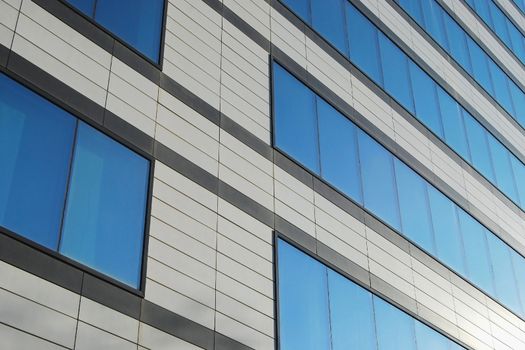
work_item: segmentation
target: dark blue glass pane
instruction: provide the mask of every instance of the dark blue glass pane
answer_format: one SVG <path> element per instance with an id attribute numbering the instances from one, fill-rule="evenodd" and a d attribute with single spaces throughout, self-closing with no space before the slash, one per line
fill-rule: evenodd
<path id="1" fill-rule="evenodd" d="M 493 234 L 489 233 L 487 236 L 489 250 L 493 267 L 496 293 L 498 298 L 502 303 L 520 314 L 522 314 L 521 304 L 519 299 L 515 275 L 510 253 L 511 251 L 509 247 Z"/>
<path id="2" fill-rule="evenodd" d="M 393 158 L 391 154 L 369 136 L 360 130 L 358 130 L 358 135 L 359 153 L 361 164 L 361 174 L 363 186 L 364 206 L 380 218 L 395 228 L 400 229 L 400 221 L 398 205 L 397 192 L 394 183 Z"/>
<path id="3" fill-rule="evenodd" d="M 421 5 L 423 13 L 425 25 L 424 26 L 427 31 L 432 37 L 435 40 L 444 48 L 448 50 L 448 45 L 446 36 L 444 23 L 443 16 L 443 11 L 439 5 L 433 0 L 428 0 L 424 1 L 421 1 Z"/>
<path id="4" fill-rule="evenodd" d="M 525 95 L 521 89 L 513 82 L 509 80 L 508 82 L 512 100 L 514 108 L 516 113 L 513 117 L 522 125 L 525 125 Z"/>
<path id="5" fill-rule="evenodd" d="M 398 0 L 400 5 L 404 10 L 408 12 L 410 16 L 416 20 L 416 22 L 422 26 L 424 26 L 423 11 L 422 13 L 421 5 L 421 1 L 419 0 Z"/>
<path id="6" fill-rule="evenodd" d="M 514 116 L 515 114 L 508 85 L 508 78 L 505 74 L 494 62 L 490 60 L 489 63 L 489 68 L 491 75 L 492 80 L 495 90 L 495 95 L 496 99 L 503 107 L 510 114 Z"/>
<path id="7" fill-rule="evenodd" d="M 486 53 L 483 51 L 481 49 L 471 38 L 467 37 L 467 45 L 469 50 L 473 73 L 476 80 L 481 86 L 493 96 L 494 96 L 494 89 L 490 75 Z"/>
<path id="8" fill-rule="evenodd" d="M 520 315 L 523 317 L 525 312 L 525 277 L 524 279 L 525 273 L 525 259 L 519 254 L 512 250 L 511 251 L 511 256 L 515 273 L 517 284 L 520 300 L 522 308 L 521 309 L 522 311 Z"/>
<path id="9" fill-rule="evenodd" d="M 379 32 L 379 44 L 381 56 L 381 61 L 383 70 L 384 84 L 385 90 L 393 96 L 400 104 L 413 113 L 414 113 L 414 108 L 410 83 L 410 79 L 408 67 L 408 59 L 406 55 L 383 34 Z"/>
<path id="10" fill-rule="evenodd" d="M 519 59 L 523 62 L 525 59 L 525 50 L 524 41 L 523 37 L 516 27 L 508 22 L 508 26 L 509 34 L 513 51 Z"/>
<path id="11" fill-rule="evenodd" d="M 426 126 L 441 138 L 444 137 L 437 97 L 436 86 L 435 82 L 423 71 L 414 63 L 410 61 L 410 74 L 414 98 L 416 115 L 422 122 Z"/>
<path id="12" fill-rule="evenodd" d="M 439 86 L 437 90 L 440 108 L 441 118 L 444 130 L 444 138 L 447 144 L 451 146 L 455 151 L 468 161 L 470 161 L 470 156 L 463 119 L 459 104 L 446 92 L 442 89 Z"/>
<path id="13" fill-rule="evenodd" d="M 488 134 L 487 136 L 489 147 L 491 151 L 492 161 L 493 159 L 497 186 L 500 190 L 515 202 L 519 203 L 519 202 L 512 166 L 510 160 L 510 152 L 498 141 L 492 135 Z"/>
<path id="14" fill-rule="evenodd" d="M 348 41 L 346 35 L 344 4 L 348 0 L 311 0 L 312 12 L 312 22 L 313 26 L 320 34 L 345 55 L 348 55 Z"/>
<path id="15" fill-rule="evenodd" d="M 98 0 L 96 7 L 95 20 L 143 54 L 155 62 L 159 61 L 162 24 L 163 20 L 164 0 L 128 0 L 124 3 L 120 0 Z"/>
<path id="16" fill-rule="evenodd" d="M 422 178 L 407 166 L 397 159 L 394 160 L 397 186 L 399 198 L 402 228 L 402 232 L 409 238 L 424 249 L 432 254 L 436 254 L 433 234 L 427 194 L 427 184 Z"/>
<path id="17" fill-rule="evenodd" d="M 512 167 L 515 175 L 517 189 L 520 200 L 520 203 L 522 206 L 525 205 L 525 167 L 522 162 L 515 157 L 513 156 L 512 155 L 511 160 Z"/>
<path id="18" fill-rule="evenodd" d="M 325 266 L 280 239 L 278 245 L 279 269 L 278 273 L 279 281 L 279 306 L 280 350 L 294 350 L 298 349 L 311 350 L 330 350 L 330 333 L 327 280 L 327 270 Z"/>
<path id="19" fill-rule="evenodd" d="M 383 85 L 383 81 L 378 44 L 378 32 L 375 26 L 353 6 L 349 3 L 346 4 L 347 14 L 347 20 L 350 54 L 351 60 L 373 80 L 380 85 Z"/>
<path id="20" fill-rule="evenodd" d="M 94 15 L 95 0 L 68 0 L 66 1 L 89 17 L 93 17 Z"/>
<path id="21" fill-rule="evenodd" d="M 448 15 L 444 15 L 444 20 L 449 46 L 451 55 L 466 71 L 472 74 L 472 66 L 470 61 L 470 57 L 468 49 L 466 36 L 464 30 Z"/>
<path id="22" fill-rule="evenodd" d="M 477 286 L 481 288 L 490 295 L 495 296 L 495 291 L 493 282 L 492 269 L 486 239 L 486 229 L 464 211 L 458 208 L 458 216 L 465 249 L 464 249 L 468 275 L 467 277 Z"/>
<path id="23" fill-rule="evenodd" d="M 484 0 L 476 0 L 475 2 L 474 0 L 475 9 L 477 13 L 489 26 L 489 27 L 493 28 L 490 12 L 488 4 L 488 1 Z"/>
<path id="24" fill-rule="evenodd" d="M 492 182 L 495 182 L 495 178 L 493 168 L 486 136 L 486 130 L 469 114 L 463 110 L 464 118 L 467 134 L 468 141 L 472 159 L 472 163 L 477 170 L 479 171 Z"/>
<path id="25" fill-rule="evenodd" d="M 464 265 L 463 250 L 455 204 L 433 187 L 428 186 L 428 192 L 431 211 L 438 258 L 446 264 L 462 275 L 466 275 L 466 270 Z"/>
<path id="26" fill-rule="evenodd" d="M 60 249 L 61 253 L 133 287 L 139 287 L 140 281 L 149 170 L 149 161 L 84 123 L 79 123 L 63 229 Z"/>
<path id="27" fill-rule="evenodd" d="M 332 350 L 339 350 L 356 349 L 365 350 L 377 350 L 372 299 L 372 294 L 332 270 L 328 270 L 328 276 L 330 303 L 330 314 L 332 341 Z"/>
<path id="28" fill-rule="evenodd" d="M 422 323 L 418 321 L 415 321 L 415 330 L 418 350 L 449 350 L 449 346 L 450 340 Z"/>
<path id="29" fill-rule="evenodd" d="M 273 67 L 274 89 L 274 134 L 276 146 L 288 154 L 314 172 L 319 174 L 319 160 L 317 128 L 317 119 L 315 111 L 315 97 L 314 93 L 280 66 L 275 63 Z"/>
<path id="30" fill-rule="evenodd" d="M 376 327 L 378 347 L 379 350 L 415 350 L 416 348 L 415 332 L 414 327 L 414 319 L 398 309 L 377 297 L 373 297 L 375 312 Z"/>
<path id="31" fill-rule="evenodd" d="M 307 23 L 311 24 L 310 7 L 310 0 L 280 0 L 285 4 Z"/>
<path id="32" fill-rule="evenodd" d="M 492 0 L 486 1 L 488 5 L 492 20 L 493 24 L 493 28 L 496 33 L 502 41 L 510 47 L 510 39 L 507 27 L 507 21 L 504 14 L 501 11 L 494 3 Z"/>
<path id="33" fill-rule="evenodd" d="M 2 164 L 0 172 L 0 225 L 12 231 L 51 249 L 55 250 L 57 246 L 67 183 L 76 119 L 58 107 L 2 74 L 0 74 L 0 159 Z"/>
<path id="34" fill-rule="evenodd" d="M 319 98 L 317 100 L 317 107 L 319 118 L 320 146 L 321 158 L 321 176 L 336 187 L 356 201 L 362 204 L 362 196 L 360 174 L 357 145 L 357 130 L 354 124 L 328 104 Z"/>

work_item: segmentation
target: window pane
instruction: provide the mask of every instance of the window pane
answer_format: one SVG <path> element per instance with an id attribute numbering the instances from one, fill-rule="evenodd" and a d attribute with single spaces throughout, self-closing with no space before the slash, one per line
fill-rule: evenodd
<path id="1" fill-rule="evenodd" d="M 447 144 L 449 145 L 459 154 L 465 159 L 469 161 L 471 160 L 465 130 L 463 119 L 459 104 L 447 93 L 442 89 L 438 87 L 437 91 L 440 108 L 441 118 L 444 130 L 444 138 Z"/>
<path id="2" fill-rule="evenodd" d="M 319 174 L 319 160 L 317 136 L 317 119 L 315 111 L 315 94 L 280 66 L 274 63 L 274 116 L 275 130 L 274 134 L 276 146 L 288 154 L 314 172 Z"/>
<path id="3" fill-rule="evenodd" d="M 498 141 L 492 135 L 488 134 L 487 137 L 492 159 L 494 163 L 494 167 L 496 178 L 498 188 L 515 202 L 519 202 L 516 189 L 514 178 L 513 170 L 511 165 L 509 155 L 510 157 L 509 151 Z"/>
<path id="4" fill-rule="evenodd" d="M 89 17 L 93 17 L 94 14 L 95 0 L 67 0 L 68 4 L 69 3 Z"/>
<path id="5" fill-rule="evenodd" d="M 332 341 L 332 350 L 339 350 L 356 349 L 363 350 L 377 350 L 372 299 L 372 294 L 332 270 L 328 270 L 328 275 L 330 302 L 330 314 Z"/>
<path id="6" fill-rule="evenodd" d="M 0 225 L 51 249 L 56 249 L 58 240 L 73 142 L 76 119 L 58 107 L 2 74 L 0 74 L 0 158 L 2 166 L 0 173 Z"/>
<path id="7" fill-rule="evenodd" d="M 491 75 L 492 81 L 494 85 L 496 99 L 510 115 L 515 115 L 514 109 L 512 103 L 510 92 L 508 85 L 508 78 L 500 68 L 493 62 L 489 60 L 489 67 Z"/>
<path id="8" fill-rule="evenodd" d="M 280 346 L 281 350 L 294 350 L 299 349 L 310 350 L 319 350 L 330 349 L 329 318 L 328 303 L 327 270 L 325 266 L 280 239 L 278 243 L 279 271 L 279 310 Z"/>
<path id="9" fill-rule="evenodd" d="M 426 126 L 441 138 L 443 138 L 443 127 L 441 123 L 436 91 L 436 85 L 434 81 L 414 63 L 411 61 L 409 65 L 410 69 L 410 74 L 414 96 L 415 107 L 416 115 L 422 122 Z"/>
<path id="10" fill-rule="evenodd" d="M 417 342 L 417 346 L 418 350 L 449 350 L 449 345 L 450 341 L 448 339 L 419 321 L 415 321 L 415 330 Z"/>
<path id="11" fill-rule="evenodd" d="M 412 97 L 412 92 L 410 86 L 410 79 L 408 69 L 408 59 L 405 54 L 384 35 L 379 32 L 379 43 L 384 79 L 384 84 L 385 90 L 391 94 L 399 103 L 413 113 L 414 109 Z"/>
<path id="12" fill-rule="evenodd" d="M 140 279 L 149 168 L 149 161 L 84 123 L 79 123 L 73 164 L 60 249 L 61 253 L 133 287 L 139 287 Z"/>
<path id="13" fill-rule="evenodd" d="M 477 13 L 489 26 L 489 27 L 493 28 L 493 25 L 491 19 L 489 7 L 488 5 L 488 1 L 484 0 L 481 1 L 477 0 L 479 1 L 474 1 L 475 7 L 475 9 Z"/>
<path id="14" fill-rule="evenodd" d="M 345 16 L 343 2 L 348 0 L 312 0 L 311 7 L 312 5 L 312 17 L 313 27 L 326 39 L 337 48 L 345 55 L 348 55 L 345 21 Z"/>
<path id="15" fill-rule="evenodd" d="M 321 173 L 322 177 L 348 195 L 357 202 L 362 203 L 361 186 L 357 146 L 357 131 L 355 125 L 349 120 L 338 112 L 327 103 L 318 98 L 317 101 L 319 120 L 321 163 Z"/>
<path id="16" fill-rule="evenodd" d="M 508 81 L 512 100 L 516 113 L 513 117 L 517 120 L 519 124 L 525 125 L 525 95 L 521 89 L 515 84 L 510 80 Z"/>
<path id="17" fill-rule="evenodd" d="M 463 210 L 458 208 L 458 216 L 464 244 L 465 257 L 468 273 L 468 278 L 478 286 L 491 295 L 495 295 L 491 265 L 486 239 L 486 229 L 482 226 L 468 214 Z"/>
<path id="18" fill-rule="evenodd" d="M 473 73 L 476 80 L 492 97 L 494 94 L 494 88 L 491 79 L 487 59 L 487 55 L 481 49 L 471 38 L 467 38 L 467 45 L 469 50 Z"/>
<path id="19" fill-rule="evenodd" d="M 307 23 L 311 24 L 310 9 L 310 0 L 280 0 L 285 4 Z"/>
<path id="20" fill-rule="evenodd" d="M 353 6 L 348 3 L 346 4 L 347 14 L 347 21 L 350 52 L 350 57 L 353 63 L 357 65 L 361 69 L 373 80 L 380 85 L 383 85 L 382 69 L 380 63 L 378 43 L 378 32 L 375 26 Z"/>
<path id="21" fill-rule="evenodd" d="M 523 37 L 520 32 L 519 32 L 515 26 L 509 23 L 508 28 L 513 51 L 520 60 L 523 61 L 525 60 L 525 48 L 524 44 Z"/>
<path id="22" fill-rule="evenodd" d="M 486 130 L 471 116 L 467 112 L 463 110 L 468 142 L 474 167 L 492 182 L 495 182 L 494 174 L 486 136 Z"/>
<path id="23" fill-rule="evenodd" d="M 398 0 L 400 4 L 401 7 L 407 11 L 410 15 L 412 17 L 421 25 L 424 23 L 422 10 L 421 7 L 421 1 L 419 0 Z"/>
<path id="24" fill-rule="evenodd" d="M 121 0 L 98 0 L 96 6 L 95 20 L 136 49 L 154 61 L 158 63 L 160 50 L 161 34 L 161 28 L 163 20 L 164 0 L 127 0 L 124 5 Z"/>
<path id="25" fill-rule="evenodd" d="M 428 186 L 428 191 L 437 251 L 437 255 L 444 263 L 452 268 L 462 275 L 466 275 L 466 270 L 464 266 L 462 243 L 458 223 L 455 204 L 433 187 Z"/>
<path id="26" fill-rule="evenodd" d="M 524 279 L 525 273 L 525 260 L 522 256 L 515 252 L 516 251 L 511 250 L 511 256 L 515 273 L 522 309 L 521 316 L 525 316 L 525 277 Z"/>
<path id="27" fill-rule="evenodd" d="M 444 15 L 444 21 L 451 55 L 466 71 L 472 74 L 472 68 L 469 55 L 465 33 L 461 27 L 448 15 Z"/>
<path id="28" fill-rule="evenodd" d="M 444 25 L 443 18 L 443 12 L 441 8 L 434 0 L 427 0 L 421 2 L 425 24 L 426 29 L 434 39 L 444 48 L 448 50 L 448 43 L 447 43 Z"/>
<path id="29" fill-rule="evenodd" d="M 486 1 L 488 5 L 492 20 L 494 30 L 497 34 L 500 39 L 510 47 L 510 39 L 507 27 L 506 19 L 504 15 L 498 7 L 494 3 L 492 0 Z"/>
<path id="30" fill-rule="evenodd" d="M 399 197 L 402 226 L 402 232 L 413 241 L 431 254 L 435 254 L 434 240 L 430 215 L 426 185 L 423 179 L 406 165 L 396 159 L 394 160 L 397 186 Z"/>
<path id="31" fill-rule="evenodd" d="M 416 350 L 414 324 L 414 319 L 398 309 L 377 297 L 373 297 L 374 304 L 378 347 L 379 350 Z"/>
<path id="32" fill-rule="evenodd" d="M 525 205 L 525 167 L 522 162 L 515 157 L 513 155 L 511 158 L 511 162 L 515 176 L 518 194 L 520 199 L 521 206 Z"/>
<path id="33" fill-rule="evenodd" d="M 489 250 L 493 267 L 495 286 L 497 296 L 502 303 L 519 313 L 523 313 L 519 299 L 515 277 L 515 273 L 512 264 L 510 253 L 510 248 L 497 237 L 493 234 L 487 234 L 487 238 Z"/>
<path id="34" fill-rule="evenodd" d="M 374 140 L 359 129 L 358 134 L 359 153 L 361 164 L 361 174 L 363 185 L 364 206 L 386 222 L 395 228 L 400 229 L 400 219 L 397 205 L 398 201 L 394 183 L 393 160 L 393 156 Z"/>

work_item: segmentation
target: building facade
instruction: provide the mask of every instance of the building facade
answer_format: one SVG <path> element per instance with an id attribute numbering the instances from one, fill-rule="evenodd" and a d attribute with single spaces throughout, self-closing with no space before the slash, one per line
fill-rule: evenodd
<path id="1" fill-rule="evenodd" d="M 0 349 L 316 349 L 433 350 L 478 349 L 525 349 L 525 14 L 522 0 L 130 0 L 0 0 Z"/>

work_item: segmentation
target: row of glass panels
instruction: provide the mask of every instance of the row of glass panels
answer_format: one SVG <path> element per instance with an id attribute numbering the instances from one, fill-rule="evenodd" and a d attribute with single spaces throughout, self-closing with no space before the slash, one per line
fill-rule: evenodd
<path id="1" fill-rule="evenodd" d="M 453 98 L 376 27 L 360 12 L 346 0 L 284 0 L 288 5 L 345 54 L 361 69 L 447 144 L 483 175 L 502 192 L 521 208 L 525 208 L 525 169 L 525 165 L 508 150 Z M 461 28 L 452 20 L 446 20 L 448 31 L 455 34 L 451 37 L 470 45 L 454 45 L 472 65 L 476 72 L 483 73 L 489 80 L 491 76 L 504 85 L 507 92 L 505 76 L 496 65 L 488 65 L 487 56 L 472 40 L 468 41 Z M 525 95 L 514 85 L 515 89 L 513 96 L 521 96 L 524 100 L 521 110 L 525 112 Z M 429 4 L 435 0 L 424 1 Z"/>
<path id="2" fill-rule="evenodd" d="M 159 63 L 160 59 L 162 29 L 165 0 L 65 0 L 83 13 L 88 17 L 111 32 L 138 51 L 156 63 Z"/>
<path id="3" fill-rule="evenodd" d="M 525 38 L 511 20 L 507 17 L 496 3 L 492 0 L 465 0 L 470 6 L 482 19 L 487 25 L 504 43 L 516 56 L 523 63 L 525 63 Z"/>
<path id="4" fill-rule="evenodd" d="M 278 289 L 280 350 L 287 350 L 340 350 L 358 349 L 363 350 L 458 350 L 464 348 L 397 308 L 378 297 L 282 240 L 278 239 L 277 243 L 278 255 Z"/>
<path id="5" fill-rule="evenodd" d="M 513 0 L 513 1 L 518 7 L 521 11 L 525 13 L 525 0 Z"/>
<path id="6" fill-rule="evenodd" d="M 40 96 L 0 73 L 0 198 L 0 225 L 39 244 L 101 272 L 135 288 L 140 286 L 145 219 L 150 165 L 148 160 L 96 130 Z"/>
<path id="7" fill-rule="evenodd" d="M 517 314 L 525 317 L 525 279 L 515 276 L 525 276 L 525 259 L 448 198 L 335 109 L 280 66 L 274 63 L 273 89 L 274 93 L 274 145 L 335 187 L 432 255 Z"/>
<path id="8" fill-rule="evenodd" d="M 435 0 L 396 0 L 401 6 L 407 12 L 476 80 L 520 125 L 525 126 L 525 94 L 489 56 Z M 491 0 L 482 0 L 483 3 L 489 3 L 496 7 Z M 521 48 L 525 56 L 525 49 L 522 44 Z M 524 40 L 520 33 L 520 43 Z"/>

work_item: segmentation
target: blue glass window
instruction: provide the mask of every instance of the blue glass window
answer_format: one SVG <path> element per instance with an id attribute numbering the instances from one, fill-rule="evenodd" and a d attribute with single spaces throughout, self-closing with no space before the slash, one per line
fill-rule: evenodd
<path id="1" fill-rule="evenodd" d="M 495 95 L 497 100 L 511 115 L 515 115 L 514 109 L 508 85 L 508 80 L 503 71 L 493 62 L 489 62 L 489 68 L 491 75 L 492 80 L 495 91 Z"/>
<path id="2" fill-rule="evenodd" d="M 415 330 L 417 345 L 418 350 L 450 350 L 450 342 L 449 340 L 422 323 L 417 321 L 415 323 Z"/>
<path id="3" fill-rule="evenodd" d="M 523 205 L 525 201 L 525 167 L 522 162 L 515 157 L 511 157 L 511 163 L 515 176 L 518 195 L 520 199 L 520 203 Z"/>
<path id="4" fill-rule="evenodd" d="M 77 119 L 63 110 L 0 73 L 0 157 L 3 167 L 0 173 L 0 226 L 70 258 L 135 288 L 140 286 L 150 164 L 148 160 Z"/>
<path id="5" fill-rule="evenodd" d="M 519 200 L 515 183 L 513 171 L 510 159 L 510 154 L 499 141 L 496 140 L 492 135 L 488 134 L 487 137 L 492 160 L 493 160 L 497 186 L 515 202 L 519 203 Z"/>
<path id="6" fill-rule="evenodd" d="M 443 13 L 440 9 L 438 5 L 433 1 L 422 1 L 421 4 L 423 12 L 424 18 L 425 28 L 432 36 L 437 42 L 445 48 L 448 48 L 448 44 L 445 29 L 443 17 Z"/>
<path id="7" fill-rule="evenodd" d="M 493 3 L 494 2 L 490 0 L 486 1 L 487 5 L 488 5 L 492 20 L 494 30 L 504 43 L 510 44 L 510 39 L 507 26 L 507 22 L 505 16 L 497 6 Z"/>
<path id="8" fill-rule="evenodd" d="M 274 117 L 275 129 L 274 136 L 276 146 L 286 151 L 290 155 L 316 173 L 319 174 L 319 159 L 317 121 L 315 95 L 311 90 L 305 88 L 300 82 L 278 65 L 274 65 Z"/>
<path id="9" fill-rule="evenodd" d="M 460 233 L 456 211 L 456 206 L 446 197 L 443 194 L 432 187 L 428 187 L 428 192 L 434 230 L 437 252 L 437 256 L 444 262 L 463 275 L 467 275 L 464 264 L 463 253 L 463 247 L 462 238 Z"/>
<path id="10" fill-rule="evenodd" d="M 298 349 L 311 350 L 330 349 L 329 309 L 328 302 L 327 273 L 326 267 L 301 252 L 284 241 L 278 240 L 279 270 L 279 304 L 280 346 L 281 350 L 293 350 Z"/>
<path id="11" fill-rule="evenodd" d="M 444 138 L 447 143 L 452 146 L 453 149 L 465 159 L 469 161 L 471 160 L 465 129 L 461 108 L 457 102 L 447 93 L 443 89 L 439 88 L 437 90 L 441 116 L 444 132 Z"/>
<path id="12" fill-rule="evenodd" d="M 125 4 L 118 0 L 66 0 L 74 6 L 118 37 L 154 62 L 160 62 L 161 33 L 163 20 L 164 0 L 127 0 Z"/>
<path id="13" fill-rule="evenodd" d="M 312 12 L 312 25 L 339 50 L 344 54 L 348 56 L 348 41 L 346 37 L 344 3 L 348 0 L 311 0 Z"/>
<path id="14" fill-rule="evenodd" d="M 347 14 L 347 21 L 350 53 L 350 57 L 354 63 L 368 75 L 373 80 L 381 86 L 383 83 L 383 75 L 380 61 L 380 57 L 378 43 L 378 32 L 376 27 L 352 5 L 346 4 Z"/>
<path id="15" fill-rule="evenodd" d="M 311 24 L 310 0 L 283 0 L 281 1 L 289 7 L 306 22 L 310 24 Z"/>
<path id="16" fill-rule="evenodd" d="M 431 130 L 441 138 L 443 138 L 443 130 L 437 97 L 436 85 L 434 81 L 414 63 L 410 62 L 410 74 L 413 92 L 414 92 L 415 112 L 419 119 Z"/>
<path id="17" fill-rule="evenodd" d="M 495 178 L 487 140 L 486 131 L 470 114 L 463 110 L 465 124 L 467 133 L 467 137 L 471 154 L 472 162 L 477 169 L 487 178 L 491 181 L 495 183 Z"/>
<path id="18" fill-rule="evenodd" d="M 398 0 L 398 1 L 403 9 L 404 8 L 418 23 L 424 23 L 423 13 L 422 10 L 421 5 L 421 1 L 419 0 Z"/>
<path id="19" fill-rule="evenodd" d="M 78 132 L 64 222 L 60 251 L 64 255 L 68 256 L 129 285 L 136 286 L 140 285 L 143 240 L 148 181 L 149 162 L 142 157 L 84 123 L 79 123 Z"/>
<path id="20" fill-rule="evenodd" d="M 400 229 L 400 222 L 397 193 L 394 183 L 394 178 L 393 159 L 392 155 L 368 135 L 359 130 L 358 135 L 359 155 L 361 163 L 361 167 L 363 188 L 364 206 L 395 228 Z"/>
<path id="21" fill-rule="evenodd" d="M 376 321 L 378 348 L 380 350 L 416 350 L 416 344 L 414 324 L 414 319 L 402 312 L 401 312 L 393 306 L 378 298 L 374 298 L 374 308 L 376 315 Z"/>
<path id="22" fill-rule="evenodd" d="M 451 54 L 455 60 L 457 60 L 464 69 L 471 74 L 473 73 L 467 43 L 466 35 L 462 28 L 449 16 L 445 15 L 444 20 L 447 36 Z"/>
<path id="23" fill-rule="evenodd" d="M 0 175 L 0 225 L 51 249 L 57 249 L 59 233 L 76 122 L 69 114 L 0 73 L 0 157 L 2 164 Z"/>
<path id="24" fill-rule="evenodd" d="M 467 44 L 470 55 L 470 62 L 471 60 L 473 74 L 479 84 L 487 91 L 493 96 L 495 87 L 493 86 L 490 74 L 488 65 L 489 65 L 488 59 L 484 51 L 469 37 L 467 40 Z"/>
<path id="25" fill-rule="evenodd" d="M 398 190 L 402 228 L 402 232 L 409 238 L 420 245 L 425 250 L 435 255 L 435 246 L 427 192 L 427 186 L 423 179 L 407 166 L 396 159 L 394 162 L 395 166 L 396 182 Z"/>
<path id="26" fill-rule="evenodd" d="M 364 290 L 333 270 L 328 270 L 328 276 L 330 303 L 330 319 L 332 339 L 332 350 L 356 349 L 365 350 L 377 350 L 375 331 L 372 294 Z"/>
<path id="27" fill-rule="evenodd" d="M 406 55 L 382 33 L 379 33 L 379 43 L 384 79 L 384 87 L 400 104 L 413 113 L 414 113 L 414 108 L 410 83 L 410 79 L 408 65 L 408 59 Z"/>
<path id="28" fill-rule="evenodd" d="M 317 109 L 319 117 L 320 148 L 321 158 L 321 176 L 345 193 L 358 202 L 362 203 L 361 185 L 358 156 L 357 143 L 357 130 L 353 123 L 324 101 L 318 98 L 317 101 Z"/>

